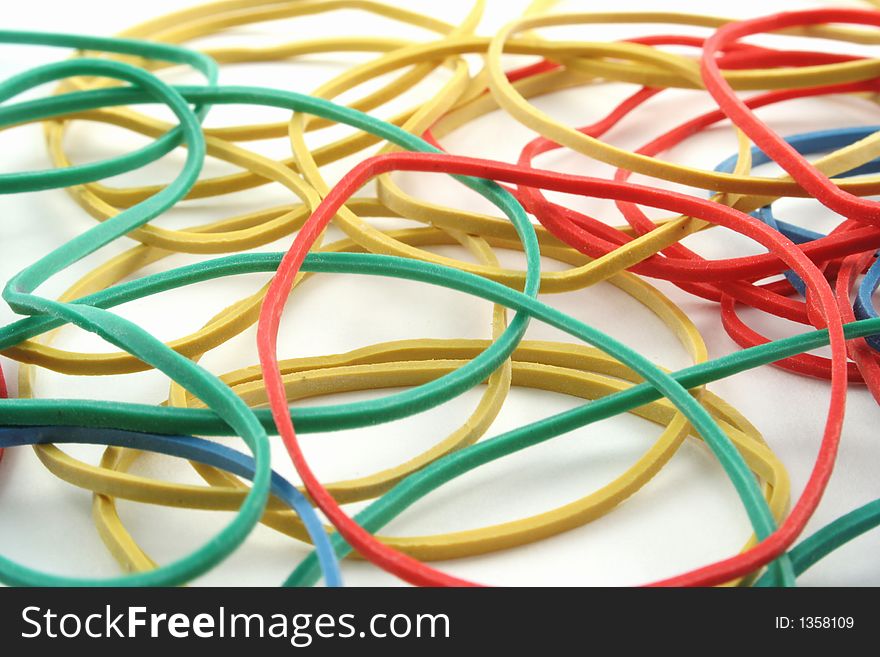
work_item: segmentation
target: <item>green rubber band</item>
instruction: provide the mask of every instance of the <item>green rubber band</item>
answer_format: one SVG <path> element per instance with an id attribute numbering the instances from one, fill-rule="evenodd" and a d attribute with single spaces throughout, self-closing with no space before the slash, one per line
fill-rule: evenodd
<path id="1" fill-rule="evenodd" d="M 14 311 L 25 314 L 48 314 L 92 332 L 135 355 L 166 373 L 206 402 L 234 428 L 252 451 L 255 462 L 253 484 L 234 519 L 201 548 L 169 564 L 151 571 L 106 579 L 67 577 L 41 572 L 0 556 L 0 579 L 9 584 L 73 586 L 108 585 L 124 586 L 176 584 L 186 582 L 217 564 L 242 543 L 262 517 L 268 497 L 271 473 L 268 437 L 245 403 L 217 378 L 193 362 L 170 349 L 155 337 L 135 324 L 105 310 L 83 305 L 59 303 L 30 294 L 35 288 L 56 273 L 166 210 L 183 198 L 197 179 L 205 156 L 205 145 L 199 120 L 184 99 L 172 88 L 142 69 L 118 62 L 84 58 L 36 68 L 31 76 L 25 74 L 15 77 L 11 84 L 0 85 L 0 99 L 53 79 L 59 79 L 77 74 L 110 77 L 132 82 L 169 107 L 180 121 L 180 133 L 189 145 L 185 166 L 171 184 L 155 195 L 69 241 L 13 277 L 5 287 L 3 296 Z M 30 172 L 17 178 L 45 179 L 48 172 Z"/>
<path id="2" fill-rule="evenodd" d="M 823 558 L 843 545 L 880 525 L 880 498 L 862 506 L 836 519 L 796 545 L 789 553 L 796 575 L 800 575 Z M 754 585 L 760 587 L 773 586 L 770 578 L 764 575 Z"/>
<path id="3" fill-rule="evenodd" d="M 140 168 L 158 159 L 181 144 L 182 132 L 177 128 L 137 151 L 107 160 L 60 169 L 4 174 L 0 179 L 0 194 L 35 191 L 84 184 Z M 132 55 L 187 65 L 203 74 L 209 85 L 216 85 L 219 73 L 217 63 L 210 57 L 200 52 L 177 46 L 133 40 L 66 34 L 0 30 L 0 44 L 38 45 L 93 50 Z M 68 76 L 67 74 L 57 75 L 63 66 L 75 66 L 74 62 L 60 62 L 34 68 L 6 79 L 0 86 L 0 102 L 28 88 Z M 208 104 L 195 108 L 196 115 L 202 120 L 209 109 Z"/>

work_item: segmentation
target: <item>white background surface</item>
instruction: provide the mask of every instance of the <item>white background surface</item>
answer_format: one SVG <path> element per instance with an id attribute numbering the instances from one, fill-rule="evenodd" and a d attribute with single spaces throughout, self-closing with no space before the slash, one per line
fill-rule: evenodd
<path id="1" fill-rule="evenodd" d="M 680 572 L 735 553 L 750 533 L 745 514 L 721 469 L 703 444 L 690 439 L 667 467 L 640 492 L 604 519 L 540 543 L 500 553 L 439 564 L 451 573 L 489 583 L 539 585 L 635 584 Z M 606 421 L 481 468 L 431 494 L 385 529 L 387 534 L 406 535 L 465 529 L 532 514 L 574 500 L 613 478 L 639 455 L 660 430 L 647 422 L 626 416 Z M 351 276 L 321 276 L 297 292 L 288 306 L 279 340 L 280 357 L 335 353 L 385 340 L 421 337 L 487 337 L 491 310 L 486 303 L 451 292 L 410 283 Z M 44 470 L 29 447 L 8 451 L 0 467 L 0 550 L 5 556 L 57 573 L 97 577 L 119 573 L 90 522 L 91 494 L 66 484 Z M 819 444 L 828 397 L 828 384 L 765 367 L 709 386 L 744 413 L 761 431 L 789 469 L 795 496 L 801 491 Z M 324 481 L 365 474 L 402 461 L 443 438 L 475 407 L 480 391 L 473 391 L 430 412 L 380 427 L 302 437 L 308 455 Z M 88 229 L 94 223 L 62 190 L 0 197 L 0 279 L 5 280 L 40 255 Z M 877 407 L 863 388 L 851 389 L 838 467 L 809 532 L 879 495 Z M 668 368 L 687 366 L 687 355 L 659 319 L 608 284 L 544 299 L 609 333 Z M 109 36 L 144 20 L 193 3 L 170 0 L 130 3 L 95 0 L 28 0 L 5 14 L 4 28 L 86 32 Z M 254 275 L 211 283 L 123 306 L 118 310 L 167 340 L 190 333 L 226 304 L 257 289 L 267 277 Z M 228 514 L 177 510 L 120 502 L 121 516 L 150 556 L 163 563 L 197 547 L 228 519 Z M 306 547 L 261 526 L 235 555 L 196 583 L 216 585 L 278 585 L 306 553 Z M 361 13 L 347 12 L 245 27 L 229 33 L 221 42 L 261 45 L 326 35 L 386 34 L 427 40 L 428 34 Z M 84 379 L 40 370 L 37 379 L 38 396 L 110 399 L 158 403 L 167 397 L 168 381 L 156 372 Z M 220 83 L 266 84 L 306 93 L 361 58 L 355 55 L 321 55 L 278 64 L 224 66 Z M 877 108 L 850 98 L 826 98 L 770 108 L 760 114 L 783 135 L 827 127 L 877 124 Z M 629 149 L 711 106 L 699 92 L 663 93 L 606 138 Z M 801 578 L 804 585 L 880 585 L 879 534 L 873 532 L 839 551 Z M 463 128 L 443 141 L 449 151 L 512 160 L 531 133 L 498 111 Z M 159 225 L 179 227 L 291 201 L 276 185 L 192 204 L 159 220 Z M 536 104 L 570 125 L 584 125 L 605 114 L 632 86 L 610 85 L 552 94 Z M 77 163 L 122 153 L 144 141 L 115 128 L 80 124 L 72 128 L 66 145 Z M 514 389 L 488 436 L 574 406 L 578 402 L 555 394 Z M 820 5 L 802 1 L 716 3 L 616 0 L 614 10 L 698 10 L 742 16 Z M 39 126 L 0 132 L 0 171 L 9 172 L 50 166 Z M 737 349 L 721 328 L 717 308 L 661 281 L 656 283 L 696 321 L 714 358 Z M 736 149 L 733 132 L 725 123 L 667 154 L 673 160 L 710 169 Z M 430 199 L 466 208 L 484 208 L 485 203 L 438 176 L 400 175 L 406 189 Z M 257 362 L 253 328 L 203 358 L 203 364 L 217 374 Z M 634 35 L 671 32 L 706 34 L 696 29 L 636 25 L 567 28 L 546 34 L 604 41 Z M 760 252 L 749 240 L 716 229 L 685 242 L 708 257 L 722 257 Z M 63 49 L 1 46 L 0 76 L 68 55 Z M 808 201 L 778 203 L 778 217 L 824 229 L 840 220 Z M 563 150 L 539 158 L 538 167 L 608 176 L 611 168 Z M 212 109 L 207 126 L 283 118 L 284 112 L 236 107 Z M 201 481 L 185 464 L 154 456 L 137 466 L 137 472 L 196 483 Z M 470 2 L 411 0 L 399 4 L 455 23 L 466 14 Z M 527 6 L 524 1 L 491 0 L 479 33 L 488 35 Z M 102 259 L 134 244 L 122 240 L 46 284 L 45 291 L 59 292 Z M 143 183 L 169 179 L 181 160 L 178 154 L 111 183 Z M 395 585 L 398 581 L 366 563 L 345 563 L 347 584 Z M 109 351 L 108 344 L 71 328 L 61 333 L 57 346 L 84 351 Z M 564 201 L 616 224 L 623 223 L 610 204 L 566 196 Z M 797 328 L 745 313 L 755 327 L 777 337 Z M 381 110 L 382 117 L 443 83 L 438 74 L 402 102 Z M 533 321 L 527 337 L 568 341 L 569 337 Z M 295 480 L 281 445 L 276 441 L 274 467 Z M 282 139 L 254 147 L 281 158 L 290 146 Z M 178 255 L 146 271 L 154 271 L 198 259 Z M 96 463 L 101 449 L 82 447 L 69 451 Z M 594 2 L 560 4 L 561 10 L 600 10 Z M 4 357 L 1 361 L 14 393 L 16 365 Z M 326 403 L 370 397 L 371 393 L 326 398 Z M 337 177 L 354 163 L 351 159 L 327 170 Z M 209 161 L 206 174 L 227 171 L 225 165 Z M 260 250 L 285 250 L 289 237 Z M 807 48 L 834 48 L 835 44 L 810 40 Z M 504 264 L 517 265 L 518 256 L 501 252 Z M 14 317 L 4 306 L 0 321 Z"/>

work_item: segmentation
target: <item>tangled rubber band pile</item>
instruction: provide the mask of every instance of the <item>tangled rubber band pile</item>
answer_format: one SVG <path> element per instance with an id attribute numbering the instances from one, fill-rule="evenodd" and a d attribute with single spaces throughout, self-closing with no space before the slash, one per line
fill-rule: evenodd
<path id="1" fill-rule="evenodd" d="M 716 456 L 742 501 L 754 533 L 737 554 L 653 584 L 793 586 L 801 573 L 836 548 L 880 523 L 880 499 L 854 510 L 808 537 L 802 535 L 834 471 L 849 386 L 865 385 L 880 404 L 880 322 L 871 297 L 880 280 L 880 204 L 865 197 L 880 193 L 880 132 L 873 126 L 780 136 L 759 118 L 755 110 L 794 99 L 847 94 L 871 104 L 880 90 L 880 58 L 750 45 L 747 37 L 770 32 L 865 44 L 880 44 L 880 10 L 835 8 L 799 11 L 739 21 L 675 13 L 554 13 L 551 1 L 539 0 L 493 36 L 476 36 L 484 5 L 480 0 L 458 26 L 374 0 L 225 0 L 153 19 L 114 38 L 0 30 L 0 42 L 76 49 L 75 56 L 33 68 L 0 82 L 0 127 L 42 122 L 55 169 L 0 174 L 0 194 L 65 188 L 98 223 L 16 274 L 5 285 L 2 298 L 21 319 L 0 328 L 0 350 L 19 363 L 18 399 L 2 399 L 1 448 L 31 445 L 51 473 L 91 492 L 97 531 L 126 574 L 100 581 L 59 576 L 0 557 L 0 580 L 15 585 L 180 585 L 202 575 L 238 549 L 259 522 L 315 547 L 283 584 L 341 586 L 340 560 L 352 553 L 414 585 L 472 585 L 426 562 L 498 551 L 551 537 L 609 513 L 653 478 L 689 437 L 703 440 Z M 661 435 L 623 474 L 572 503 L 529 517 L 466 531 L 415 537 L 383 537 L 382 528 L 429 492 L 489 462 L 624 412 L 663 426 Z M 276 347 L 282 313 L 308 275 L 329 273 L 392 277 L 455 290 L 494 303 L 491 339 L 404 340 L 377 344 L 342 354 L 279 361 Z M 800 375 L 827 380 L 828 409 L 813 469 L 800 497 L 790 502 L 787 471 L 752 424 L 705 386 L 725 377 L 770 363 Z M 459 428 L 424 453 L 371 475 L 329 483 L 318 480 L 304 456 L 296 434 L 360 428 L 419 414 L 481 386 L 480 403 Z M 537 299 L 538 294 L 579 290 L 608 280 L 664 321 L 692 356 L 694 365 L 671 373 L 599 330 Z M 185 43 L 245 25 L 343 9 L 357 9 L 434 32 L 435 39 L 416 43 L 376 37 L 311 39 L 283 45 L 198 52 Z M 229 305 L 196 332 L 167 343 L 112 310 L 122 304 L 204 281 L 266 271 L 272 281 L 257 293 Z M 156 564 L 137 544 L 117 513 L 116 499 L 236 513 L 205 546 L 169 564 Z M 291 59 L 305 54 L 355 51 L 374 53 L 308 95 L 275 88 L 219 85 L 218 66 L 235 62 Z M 32 396 L 36 367 L 81 377 L 157 369 L 172 381 L 168 402 L 160 406 L 86 399 L 39 399 Z M 717 106 L 631 152 L 603 139 L 612 127 L 624 129 L 650 99 L 671 89 L 702 90 Z M 444 149 L 444 138 L 471 120 L 500 109 L 535 133 L 514 164 L 456 155 Z M 175 231 L 150 223 L 182 202 L 256 188 L 274 182 L 286 188 L 298 201 Z M 568 127 L 538 109 L 531 100 L 563 89 L 616 82 L 634 84 L 635 92 L 593 125 Z M 145 147 L 102 161 L 74 165 L 64 148 L 65 132 L 76 121 L 108 123 L 152 138 Z M 487 437 L 512 385 L 554 391 L 587 400 L 573 409 Z M 450 175 L 498 208 L 494 217 L 426 202 L 403 190 L 390 174 L 403 171 Z M 645 279 L 666 280 L 719 311 L 725 330 L 744 349 L 712 360 L 692 321 Z M 740 150 L 712 171 L 671 163 L 663 154 L 703 130 L 728 120 L 736 128 Z M 667 25 L 669 32 L 618 42 L 557 41 L 537 34 L 543 27 L 593 24 Z M 709 260 L 680 243 L 686 236 L 721 226 L 756 241 L 766 254 Z M 259 365 L 217 376 L 199 364 L 200 358 L 256 323 Z M 843 219 L 825 236 L 774 217 L 773 202 L 786 197 L 810 197 Z M 34 292 L 49 279 L 123 236 L 140 243 L 97 266 L 55 300 Z M 207 486 L 173 484 L 128 472 L 144 451 L 189 460 Z M 148 187 L 112 187 L 98 181 L 144 167 L 183 147 L 186 163 L 171 184 Z M 534 157 L 563 147 L 617 168 L 608 180 L 534 168 Z M 291 112 L 289 122 L 202 128 L 211 106 L 267 106 Z M 430 99 L 384 122 L 371 114 L 442 67 L 450 73 Z M 551 200 L 546 191 L 611 200 L 627 223 L 621 228 Z M 50 346 L 59 327 L 83 328 L 120 349 L 112 353 L 75 353 Z M 743 322 L 741 306 L 804 325 L 803 332 L 772 341 Z M 292 401 L 334 393 L 398 387 L 405 389 L 360 402 L 290 407 Z M 299 489 L 271 470 L 269 442 L 279 435 L 303 484 Z M 247 141 L 289 137 L 291 156 L 277 161 L 248 148 Z M 583 343 L 523 340 L 530 322 L 545 322 Z M 170 67 L 187 67 L 205 77 L 202 85 L 174 86 L 155 75 Z M 72 443 L 107 446 L 98 466 L 75 458 L 57 446 Z M 193 264 L 146 275 L 145 268 L 176 253 L 210 255 Z M 306 144 L 307 133 L 336 124 L 355 131 L 315 149 Z M 701 196 L 628 181 L 633 173 L 706 191 Z M 324 167 L 354 154 L 359 162 L 331 187 Z M 382 85 L 346 107 L 334 99 L 382 75 Z M 207 177 L 200 171 L 207 155 L 240 169 L 232 175 Z M 399 216 L 423 226 L 382 231 L 366 219 Z M 525 269 L 503 268 L 496 251 L 521 251 Z M 439 255 L 432 247 L 458 245 L 473 254 L 474 262 Z M 775 178 L 752 175 L 751 168 L 773 161 L 788 174 Z M 144 105 L 165 105 L 175 116 L 172 124 L 144 113 Z M 502 66 L 506 55 L 529 55 L 535 63 L 510 70 Z M 285 237 L 291 245 L 284 254 L 251 251 Z M 238 435 L 252 455 L 206 437 Z M 55 92 L 22 101 L 16 96 L 53 81 Z M 331 222 L 348 237 L 325 245 L 321 239 Z M 705 27 L 706 38 L 674 34 L 681 25 Z M 565 270 L 541 271 L 541 258 L 566 264 Z M 473 71 L 464 56 L 482 55 L 482 70 Z M 354 517 L 342 505 L 370 500 Z M 662 210 L 668 218 L 651 220 L 642 208 Z M 808 353 L 827 345 L 830 358 Z"/>

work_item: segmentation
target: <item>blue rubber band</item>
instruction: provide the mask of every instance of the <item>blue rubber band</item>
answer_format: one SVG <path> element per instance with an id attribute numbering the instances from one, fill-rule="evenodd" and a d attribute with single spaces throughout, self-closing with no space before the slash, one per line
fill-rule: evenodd
<path id="1" fill-rule="evenodd" d="M 34 426 L 30 427 L 0 427 L 0 448 L 47 444 L 88 444 L 113 446 L 155 452 L 182 458 L 215 467 L 250 480 L 255 474 L 255 464 L 253 458 L 221 444 L 190 436 L 174 436 L 109 429 L 68 426 Z M 272 470 L 270 492 L 287 504 L 301 519 L 313 543 L 328 587 L 342 587 L 342 579 L 338 561 L 327 534 L 312 506 L 300 491 L 280 475 Z"/>

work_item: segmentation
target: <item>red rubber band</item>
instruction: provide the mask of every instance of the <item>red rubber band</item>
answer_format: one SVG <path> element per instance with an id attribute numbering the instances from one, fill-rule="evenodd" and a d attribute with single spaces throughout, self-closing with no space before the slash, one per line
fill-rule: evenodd
<path id="1" fill-rule="evenodd" d="M 814 476 L 815 482 L 805 490 L 789 518 L 767 539 L 754 547 L 733 557 L 657 584 L 709 585 L 723 582 L 756 570 L 783 552 L 797 537 L 819 501 L 836 454 L 844 412 L 846 381 L 846 351 L 841 323 L 833 293 L 821 272 L 797 246 L 772 228 L 734 209 L 704 199 L 638 185 L 525 168 L 520 166 L 456 156 L 420 153 L 390 153 L 371 158 L 356 166 L 327 196 L 303 227 L 282 260 L 266 294 L 258 326 L 258 349 L 271 410 L 283 441 L 311 497 L 354 549 L 380 567 L 413 584 L 453 586 L 469 585 L 473 583 L 443 573 L 383 544 L 353 521 L 340 507 L 311 471 L 298 444 L 277 362 L 276 347 L 280 318 L 293 281 L 309 249 L 343 203 L 371 177 L 394 170 L 439 172 L 473 176 L 557 191 L 632 202 L 693 216 L 728 227 L 756 240 L 772 251 L 803 278 L 827 324 L 834 363 L 831 403 Z"/>

